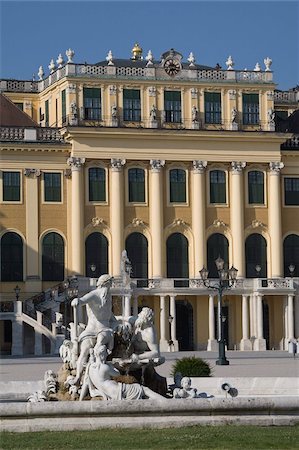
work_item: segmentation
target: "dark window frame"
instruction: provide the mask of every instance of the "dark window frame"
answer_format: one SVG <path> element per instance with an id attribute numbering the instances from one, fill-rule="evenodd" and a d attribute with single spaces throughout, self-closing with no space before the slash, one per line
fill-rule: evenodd
<path id="1" fill-rule="evenodd" d="M 291 177 L 288 176 L 284 177 L 283 185 L 284 189 L 284 205 L 294 207 L 299 206 L 299 177 Z"/>
<path id="2" fill-rule="evenodd" d="M 83 87 L 83 100 L 84 120 L 89 120 L 102 121 L 102 95 L 101 88 Z"/>
<path id="3" fill-rule="evenodd" d="M 258 125 L 260 124 L 259 109 L 259 94 L 255 93 L 249 94 L 243 93 L 242 96 L 242 107 L 243 105 L 242 115 L 243 125 Z"/>
<path id="4" fill-rule="evenodd" d="M 2 201 L 5 202 L 21 202 L 21 173 L 18 171 L 3 171 L 2 174 Z"/>
<path id="5" fill-rule="evenodd" d="M 42 243 L 42 281 L 61 281 L 64 279 L 65 265 L 65 245 L 63 237 L 58 233 L 54 232 L 50 232 L 43 236 Z"/>
<path id="6" fill-rule="evenodd" d="M 145 203 L 146 199 L 145 194 L 145 169 L 138 167 L 133 167 L 128 169 L 128 199 L 129 203 Z"/>
<path id="7" fill-rule="evenodd" d="M 89 167 L 88 170 L 88 196 L 89 202 L 106 202 L 106 170 L 101 167 Z"/>
<path id="8" fill-rule="evenodd" d="M 23 263 L 23 253 L 24 245 L 22 237 L 18 233 L 12 232 L 7 232 L 2 235 L 1 240 L 1 280 L 2 282 L 19 281 L 23 281 L 23 269 L 24 271 Z"/>
<path id="9" fill-rule="evenodd" d="M 181 91 L 164 91 L 164 105 L 165 123 L 182 123 L 182 100 Z"/>
<path id="10" fill-rule="evenodd" d="M 141 96 L 140 89 L 123 89 L 123 121 L 128 122 L 141 122 Z"/>
<path id="11" fill-rule="evenodd" d="M 169 170 L 169 202 L 177 204 L 178 203 L 187 203 L 187 179 L 186 170 L 181 168 L 174 168 Z"/>
<path id="12" fill-rule="evenodd" d="M 204 95 L 204 103 L 205 119 L 205 123 L 208 124 L 221 124 L 222 122 L 222 110 L 221 93 L 211 92 L 205 92 Z"/>
<path id="13" fill-rule="evenodd" d="M 62 174 L 59 172 L 44 172 L 43 175 L 44 191 L 43 200 L 44 198 L 44 203 L 62 203 Z M 58 182 L 59 179 L 59 184 Z"/>
<path id="14" fill-rule="evenodd" d="M 227 205 L 227 175 L 225 170 L 219 169 L 213 169 L 209 171 L 209 196 L 210 204 L 215 205 L 213 204 L 220 205 Z M 225 181 L 223 181 L 219 178 L 223 176 Z"/>
<path id="15" fill-rule="evenodd" d="M 253 205 L 264 205 L 265 203 L 265 176 L 263 171 L 259 170 L 249 170 L 248 173 L 247 182 L 248 180 L 248 204 Z"/>

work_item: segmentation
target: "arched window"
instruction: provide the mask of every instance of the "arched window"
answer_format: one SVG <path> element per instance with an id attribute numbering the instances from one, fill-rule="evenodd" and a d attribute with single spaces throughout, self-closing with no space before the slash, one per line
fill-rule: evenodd
<path id="1" fill-rule="evenodd" d="M 226 174 L 224 171 L 220 170 L 212 170 L 209 172 L 210 186 L 210 203 L 221 204 L 225 204 L 226 202 Z"/>
<path id="2" fill-rule="evenodd" d="M 252 278 L 258 277 L 267 278 L 267 244 L 265 238 L 261 235 L 256 233 L 251 235 L 246 239 L 245 246 L 246 270 L 246 278 Z M 257 272 L 257 266 L 260 266 L 261 270 Z"/>
<path id="3" fill-rule="evenodd" d="M 94 232 L 87 237 L 85 244 L 85 272 L 87 277 L 95 278 L 100 276 L 100 275 L 108 273 L 108 240 L 103 234 L 98 232 Z"/>
<path id="4" fill-rule="evenodd" d="M 125 245 L 128 257 L 132 265 L 132 278 L 136 278 L 147 279 L 148 277 L 148 242 L 146 237 L 140 233 L 136 232 L 131 234 L 127 237 Z"/>
<path id="5" fill-rule="evenodd" d="M 132 168 L 128 170 L 129 195 L 129 202 L 145 202 L 145 172 L 143 169 L 139 168 Z"/>
<path id="6" fill-rule="evenodd" d="M 44 236 L 42 244 L 42 281 L 62 281 L 64 278 L 64 242 L 62 237 L 58 233 L 52 232 Z"/>
<path id="7" fill-rule="evenodd" d="M 21 237 L 17 233 L 11 232 L 7 232 L 2 236 L 1 243 L 1 281 L 23 281 L 23 242 Z"/>
<path id="8" fill-rule="evenodd" d="M 283 247 L 284 253 L 284 276 L 288 277 L 292 275 L 292 276 L 299 277 L 299 235 L 291 234 L 284 239 Z M 293 275 L 290 271 L 289 268 L 290 264 L 294 266 Z"/>
<path id="9" fill-rule="evenodd" d="M 186 201 L 186 174 L 185 170 L 181 169 L 173 169 L 169 171 L 169 186 L 170 198 L 170 202 L 177 203 L 185 203 Z"/>
<path id="10" fill-rule="evenodd" d="M 263 172 L 259 171 L 250 171 L 248 174 L 248 203 L 251 204 L 264 204 L 264 176 Z"/>
<path id="11" fill-rule="evenodd" d="M 211 235 L 208 239 L 207 244 L 207 268 L 209 272 L 209 278 L 218 278 L 218 274 L 217 269 L 215 262 L 219 255 L 223 259 L 225 263 L 224 267 L 227 269 L 229 260 L 228 255 L 228 250 L 229 244 L 227 238 L 223 235 L 219 233 L 216 233 Z"/>
<path id="12" fill-rule="evenodd" d="M 174 233 L 168 237 L 167 242 L 167 278 L 189 278 L 189 269 L 188 246 L 188 240 L 183 234 L 179 233 Z M 188 285 L 188 282 L 179 281 L 175 283 L 176 287 Z"/>
<path id="13" fill-rule="evenodd" d="M 105 169 L 101 168 L 89 168 L 88 170 L 89 184 L 89 201 L 92 202 L 101 202 L 106 201 L 106 174 Z"/>

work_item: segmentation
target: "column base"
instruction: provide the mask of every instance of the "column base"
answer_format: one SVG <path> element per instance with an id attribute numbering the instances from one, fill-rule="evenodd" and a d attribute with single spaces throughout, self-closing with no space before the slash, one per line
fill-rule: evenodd
<path id="1" fill-rule="evenodd" d="M 169 341 L 167 341 L 167 351 L 170 352 L 175 352 L 179 351 L 178 342 L 179 341 L 175 340 L 171 342 Z"/>
<path id="2" fill-rule="evenodd" d="M 265 351 L 266 349 L 266 340 L 262 338 L 257 338 L 256 340 L 255 338 L 253 349 L 255 351 Z"/>
<path id="3" fill-rule="evenodd" d="M 233 121 L 230 125 L 230 130 L 235 131 L 239 130 L 238 129 L 238 123 L 234 122 Z"/>
<path id="4" fill-rule="evenodd" d="M 196 122 L 192 122 L 191 128 L 197 130 L 199 130 L 199 122 L 195 121 Z"/>
<path id="5" fill-rule="evenodd" d="M 211 351 L 215 352 L 218 351 L 218 343 L 216 339 L 209 339 L 208 342 L 207 347 L 207 351 Z"/>
<path id="6" fill-rule="evenodd" d="M 160 340 L 159 344 L 160 348 L 160 351 L 163 352 L 169 352 L 169 344 L 167 340 Z"/>
<path id="7" fill-rule="evenodd" d="M 240 342 L 240 350 L 243 351 L 251 351 L 252 349 L 252 344 L 250 340 L 248 339 L 242 339 Z"/>
<path id="8" fill-rule="evenodd" d="M 153 128 L 156 129 L 158 128 L 158 124 L 157 120 L 151 120 L 149 124 L 149 128 Z"/>

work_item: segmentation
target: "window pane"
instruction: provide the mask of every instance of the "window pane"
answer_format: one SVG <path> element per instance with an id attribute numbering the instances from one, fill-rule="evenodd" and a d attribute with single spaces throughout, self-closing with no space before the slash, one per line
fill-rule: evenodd
<path id="1" fill-rule="evenodd" d="M 49 202 L 61 202 L 61 174 L 59 173 L 44 173 L 44 201 Z"/>
<path id="2" fill-rule="evenodd" d="M 224 171 L 214 170 L 210 172 L 210 203 L 214 203 L 221 204 L 226 203 L 226 176 Z"/>
<path id="3" fill-rule="evenodd" d="M 184 170 L 180 169 L 173 169 L 169 171 L 170 191 L 170 202 L 181 202 L 185 203 L 186 201 L 186 174 Z"/>
<path id="4" fill-rule="evenodd" d="M 61 93 L 62 110 L 62 123 L 65 123 L 66 119 L 66 92 L 64 89 Z"/>
<path id="5" fill-rule="evenodd" d="M 165 122 L 172 123 L 180 123 L 181 121 L 181 92 L 179 91 L 165 91 L 164 94 L 164 102 L 165 118 Z"/>
<path id="6" fill-rule="evenodd" d="M 23 242 L 21 237 L 17 233 L 9 232 L 4 234 L 1 240 L 1 281 L 23 281 Z"/>
<path id="7" fill-rule="evenodd" d="M 83 89 L 84 101 L 84 118 L 88 120 L 101 120 L 101 89 L 97 88 L 85 88 Z"/>
<path id="8" fill-rule="evenodd" d="M 246 240 L 245 244 L 246 266 L 246 277 L 249 278 L 261 277 L 263 278 L 267 277 L 267 246 L 265 238 L 259 234 L 251 234 Z M 256 270 L 257 265 L 261 266 L 261 270 L 259 274 Z"/>
<path id="9" fill-rule="evenodd" d="M 123 94 L 123 120 L 126 121 L 141 121 L 141 110 L 140 91 L 138 90 L 134 90 L 124 89 Z"/>
<path id="10" fill-rule="evenodd" d="M 188 250 L 188 241 L 185 236 L 180 233 L 173 233 L 167 240 L 167 278 L 189 278 L 189 273 Z"/>
<path id="11" fill-rule="evenodd" d="M 299 205 L 299 178 L 291 178 L 287 177 L 289 178 L 284 178 L 285 201 L 285 205 Z"/>
<path id="12" fill-rule="evenodd" d="M 3 201 L 20 201 L 20 172 L 3 172 Z"/>
<path id="13" fill-rule="evenodd" d="M 215 262 L 219 255 L 225 262 L 224 266 L 226 270 L 228 267 L 228 247 L 229 247 L 227 238 L 223 235 L 219 233 L 215 233 L 208 238 L 207 245 L 207 266 L 209 273 L 209 278 L 218 278 L 218 274 L 217 269 Z"/>
<path id="14" fill-rule="evenodd" d="M 102 233 L 96 232 L 89 235 L 86 240 L 85 244 L 86 266 L 86 276 L 89 277 L 95 278 L 107 273 L 108 273 L 108 242 L 106 237 Z M 91 269 L 92 265 L 95 266 L 93 272 Z"/>
<path id="15" fill-rule="evenodd" d="M 257 94 L 243 94 L 243 124 L 250 125 L 254 125 L 259 124 L 259 95 Z"/>
<path id="16" fill-rule="evenodd" d="M 44 237 L 42 247 L 42 277 L 43 281 L 60 281 L 64 279 L 64 243 L 62 237 L 57 233 L 49 233 Z"/>
<path id="17" fill-rule="evenodd" d="M 291 234 L 285 238 L 283 246 L 284 252 L 284 276 L 288 277 L 292 276 L 291 275 L 295 277 L 299 277 L 299 235 Z M 293 264 L 295 268 L 293 274 L 290 273 L 289 266 Z"/>
<path id="18" fill-rule="evenodd" d="M 132 278 L 136 278 L 147 279 L 148 277 L 148 243 L 146 238 L 143 234 L 139 233 L 132 233 L 127 237 L 126 242 L 126 248 L 128 257 L 132 265 Z"/>
<path id="19" fill-rule="evenodd" d="M 133 169 L 129 169 L 128 173 L 129 183 L 129 202 L 145 202 L 145 176 L 144 171 L 143 169 L 135 168 L 131 168 Z"/>
<path id="20" fill-rule="evenodd" d="M 219 93 L 213 93 L 205 92 L 205 122 L 208 123 L 220 124 L 221 122 L 221 94 Z"/>
<path id="21" fill-rule="evenodd" d="M 45 103 L 45 126 L 48 127 L 49 125 L 49 103 L 48 99 Z"/>
<path id="22" fill-rule="evenodd" d="M 249 204 L 264 204 L 264 175 L 262 172 L 258 171 L 250 171 L 248 174 L 248 188 L 249 200 Z"/>
<path id="23" fill-rule="evenodd" d="M 89 201 L 105 201 L 106 199 L 106 177 L 105 170 L 102 168 L 90 168 L 89 171 Z"/>

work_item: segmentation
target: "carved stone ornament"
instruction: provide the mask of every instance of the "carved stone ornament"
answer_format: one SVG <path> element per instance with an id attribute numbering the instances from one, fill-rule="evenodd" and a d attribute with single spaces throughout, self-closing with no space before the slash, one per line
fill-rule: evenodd
<path id="1" fill-rule="evenodd" d="M 154 97 L 156 96 L 156 87 L 154 86 L 150 86 L 148 89 L 149 96 Z"/>
<path id="2" fill-rule="evenodd" d="M 253 70 L 256 72 L 262 71 L 261 70 L 261 68 L 259 63 L 257 62 Z"/>
<path id="3" fill-rule="evenodd" d="M 233 70 L 234 62 L 232 58 L 232 56 L 229 56 L 226 62 L 227 68 L 227 70 Z"/>
<path id="4" fill-rule="evenodd" d="M 112 95 L 116 95 L 117 93 L 117 87 L 114 85 L 110 85 L 109 88 L 109 94 Z"/>
<path id="5" fill-rule="evenodd" d="M 56 67 L 55 64 L 54 59 L 51 59 L 51 60 L 48 67 L 50 71 L 50 73 L 53 73 Z"/>
<path id="6" fill-rule="evenodd" d="M 232 171 L 235 172 L 240 173 L 246 166 L 246 162 L 234 161 L 231 163 Z"/>
<path id="7" fill-rule="evenodd" d="M 216 219 L 215 221 L 214 219 L 213 226 L 218 228 L 222 227 L 226 227 L 227 226 L 224 222 L 219 219 Z"/>
<path id="8" fill-rule="evenodd" d="M 132 225 L 135 227 L 144 226 L 144 222 L 140 219 L 138 218 L 134 218 L 132 221 Z"/>
<path id="9" fill-rule="evenodd" d="M 39 66 L 38 77 L 39 77 L 39 81 L 40 81 L 42 80 L 44 75 L 44 71 L 43 66 Z"/>
<path id="10" fill-rule="evenodd" d="M 228 91 L 229 97 L 230 100 L 235 100 L 236 98 L 236 90 L 230 90 Z"/>
<path id="11" fill-rule="evenodd" d="M 198 90 L 197 88 L 192 88 L 191 91 L 191 97 L 192 99 L 196 99 L 197 98 Z"/>
<path id="12" fill-rule="evenodd" d="M 205 170 L 207 166 L 207 161 L 195 160 L 193 160 L 193 169 L 194 173 L 200 173 L 200 174 L 204 173 Z"/>
<path id="13" fill-rule="evenodd" d="M 260 221 L 256 219 L 254 219 L 251 224 L 252 226 L 252 228 L 265 228 L 265 224 L 264 224 Z"/>
<path id="14" fill-rule="evenodd" d="M 32 174 L 33 178 L 35 178 L 39 177 L 41 175 L 41 171 L 40 169 L 36 169 L 32 168 L 33 169 L 24 169 L 24 174 L 26 177 L 30 177 Z"/>
<path id="15" fill-rule="evenodd" d="M 271 68 L 272 62 L 272 60 L 268 57 L 264 59 L 264 63 L 266 67 L 265 70 L 266 71 L 271 71 L 270 66 Z"/>
<path id="16" fill-rule="evenodd" d="M 147 62 L 146 66 L 148 67 L 154 64 L 153 63 L 154 58 L 151 50 L 149 50 L 147 56 L 145 58 Z"/>
<path id="17" fill-rule="evenodd" d="M 151 170 L 154 172 L 159 172 L 163 168 L 165 164 L 165 160 L 150 160 Z"/>
<path id="18" fill-rule="evenodd" d="M 280 162 L 270 162 L 269 165 L 270 170 L 270 174 L 274 174 L 279 175 L 282 168 L 283 170 L 284 166 L 284 163 Z"/>
<path id="19" fill-rule="evenodd" d="M 64 173 L 65 178 L 70 179 L 72 176 L 72 170 L 70 169 L 66 169 L 65 168 Z"/>
<path id="20" fill-rule="evenodd" d="M 113 55 L 111 50 L 109 50 L 107 56 L 106 55 L 106 60 L 109 66 L 113 66 L 114 65 L 113 60 Z"/>
<path id="21" fill-rule="evenodd" d="M 196 60 L 195 59 L 193 52 L 190 52 L 189 57 L 187 59 L 189 63 L 189 67 L 195 67 L 195 64 L 194 64 Z"/>
<path id="22" fill-rule="evenodd" d="M 25 109 L 32 109 L 32 102 L 30 101 L 25 101 L 24 106 Z"/>
<path id="23" fill-rule="evenodd" d="M 56 62 L 58 66 L 58 68 L 61 68 L 64 63 L 64 60 L 62 55 L 61 52 L 58 56 L 57 60 L 56 61 Z"/>
<path id="24" fill-rule="evenodd" d="M 175 219 L 174 219 L 171 225 L 171 227 L 186 226 L 186 222 L 183 219 L 177 218 Z"/>
<path id="25" fill-rule="evenodd" d="M 103 224 L 104 224 L 104 222 L 103 218 L 93 217 L 95 218 L 92 218 L 91 222 L 93 226 L 94 227 L 99 226 Z"/>
<path id="26" fill-rule="evenodd" d="M 75 157 L 70 157 L 69 159 L 68 157 L 67 164 L 72 167 L 70 168 L 73 170 L 79 170 L 85 163 L 85 158 Z"/>
<path id="27" fill-rule="evenodd" d="M 75 53 L 72 49 L 68 48 L 70 49 L 66 50 L 66 54 L 67 58 L 68 58 L 67 63 L 73 63 L 73 58 L 75 54 Z"/>
<path id="28" fill-rule="evenodd" d="M 112 171 L 121 171 L 123 166 L 126 164 L 126 160 L 124 159 L 116 159 L 112 158 L 111 161 L 111 165 Z"/>
<path id="29" fill-rule="evenodd" d="M 267 100 L 274 100 L 274 91 L 268 91 L 267 94 Z"/>
<path id="30" fill-rule="evenodd" d="M 69 84 L 66 90 L 68 94 L 69 93 L 76 93 L 76 84 Z"/>

